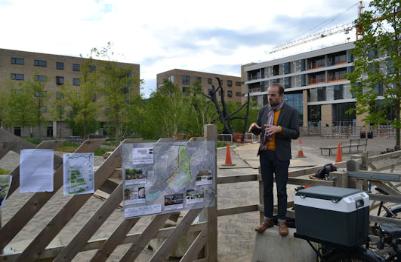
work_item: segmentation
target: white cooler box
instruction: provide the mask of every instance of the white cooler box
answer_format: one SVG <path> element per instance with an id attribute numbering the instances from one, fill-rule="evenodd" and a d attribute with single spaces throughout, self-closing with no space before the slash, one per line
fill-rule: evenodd
<path id="1" fill-rule="evenodd" d="M 365 192 L 355 189 L 335 187 L 320 186 L 316 186 L 300 190 L 295 194 L 294 205 L 295 203 L 295 219 L 297 234 L 314 239 L 350 247 L 359 245 L 366 242 L 368 237 L 369 221 L 369 197 Z"/>

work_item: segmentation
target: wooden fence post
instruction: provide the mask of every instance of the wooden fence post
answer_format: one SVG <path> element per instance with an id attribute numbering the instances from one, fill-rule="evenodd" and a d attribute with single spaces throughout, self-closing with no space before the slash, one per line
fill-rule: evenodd
<path id="1" fill-rule="evenodd" d="M 261 225 L 264 221 L 264 210 L 261 209 L 264 209 L 264 190 L 262 178 L 261 171 L 261 167 L 259 167 L 258 172 L 258 176 L 259 194 L 259 207 L 260 223 Z"/>
<path id="2" fill-rule="evenodd" d="M 217 149 L 215 149 L 216 154 L 216 158 L 215 167 L 216 173 L 213 181 L 215 196 L 215 204 L 213 207 L 209 207 L 207 213 L 208 218 L 207 227 L 207 260 L 210 262 L 217 262 L 217 238 L 218 234 L 217 221 L 217 195 L 218 197 L 217 190 Z M 204 134 L 205 138 L 209 141 L 217 141 L 217 129 L 215 125 L 209 124 L 204 126 Z"/>

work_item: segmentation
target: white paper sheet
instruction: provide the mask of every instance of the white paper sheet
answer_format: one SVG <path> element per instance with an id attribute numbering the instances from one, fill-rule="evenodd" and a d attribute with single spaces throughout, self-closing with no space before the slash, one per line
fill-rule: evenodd
<path id="1" fill-rule="evenodd" d="M 133 163 L 134 165 L 145 164 L 152 164 L 154 163 L 153 152 L 153 148 L 149 147 L 145 147 L 147 148 L 133 148 L 132 152 L 133 156 Z"/>
<path id="2" fill-rule="evenodd" d="M 124 216 L 125 218 L 129 218 L 138 216 L 142 216 L 147 215 L 160 213 L 161 211 L 161 205 L 159 204 L 154 204 L 152 205 L 145 206 L 131 207 L 126 207 L 124 210 Z"/>
<path id="3" fill-rule="evenodd" d="M 63 162 L 64 186 L 63 184 L 64 195 L 72 195 L 94 193 L 94 172 L 93 168 L 94 164 L 94 153 L 69 153 L 63 155 Z"/>
<path id="4" fill-rule="evenodd" d="M 53 192 L 54 188 L 53 184 L 54 166 L 54 153 L 52 150 L 40 149 L 29 149 L 25 150 L 21 150 L 20 161 L 20 193 L 31 192 Z"/>

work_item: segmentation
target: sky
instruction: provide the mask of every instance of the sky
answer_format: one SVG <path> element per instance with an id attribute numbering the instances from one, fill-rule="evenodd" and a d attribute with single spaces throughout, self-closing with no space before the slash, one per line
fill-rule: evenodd
<path id="1" fill-rule="evenodd" d="M 176 68 L 240 76 L 241 64 L 266 61 L 274 47 L 334 25 L 350 23 L 357 18 L 357 1 L 351 0 L 250 0 L 246 1 L 220 0 L 185 1 L 181 0 L 148 0 L 144 1 L 118 0 L 0 0 L 0 28 L 1 35 L 0 48 L 74 56 L 88 56 L 92 48 L 103 48 L 110 42 L 114 54 L 111 59 L 122 62 L 139 63 L 141 68 L 141 79 L 145 80 L 140 93 L 147 98 L 156 88 L 156 74 Z"/>

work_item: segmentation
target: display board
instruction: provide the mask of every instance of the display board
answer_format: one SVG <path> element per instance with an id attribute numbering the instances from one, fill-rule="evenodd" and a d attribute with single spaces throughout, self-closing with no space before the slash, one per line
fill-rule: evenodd
<path id="1" fill-rule="evenodd" d="M 127 218 L 156 214 L 175 212 L 183 210 L 212 206 L 215 204 L 216 158 L 215 142 L 202 139 L 181 142 L 173 141 L 159 141 L 155 143 L 138 143 L 124 144 L 122 150 L 122 173 L 124 185 L 123 195 L 124 203 L 124 216 Z"/>

